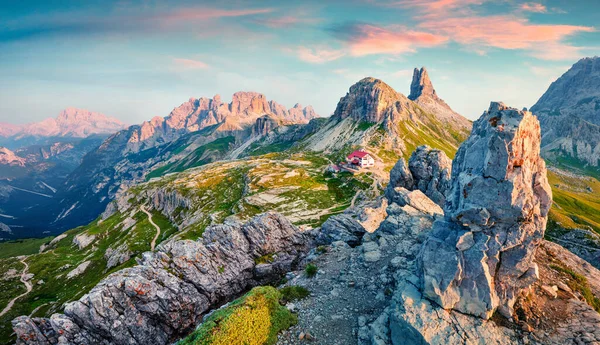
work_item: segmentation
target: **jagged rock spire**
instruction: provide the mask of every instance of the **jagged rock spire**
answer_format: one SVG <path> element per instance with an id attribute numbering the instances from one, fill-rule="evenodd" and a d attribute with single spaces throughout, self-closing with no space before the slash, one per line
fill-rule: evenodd
<path id="1" fill-rule="evenodd" d="M 415 100 L 423 95 L 429 97 L 433 98 L 437 98 L 436 92 L 429 77 L 428 73 L 425 67 L 420 68 L 422 69 L 415 68 L 413 73 L 413 77 L 410 90 L 410 94 L 408 98 L 411 100 Z"/>
<path id="2" fill-rule="evenodd" d="M 537 118 L 529 112 L 522 111 L 493 102 L 488 110 L 475 123 L 470 137 L 460 147 L 453 162 L 452 171 L 452 188 L 446 200 L 445 219 L 436 221 L 430 236 L 424 244 L 421 259 L 423 291 L 424 295 L 446 309 L 451 309 L 488 319 L 497 308 L 506 318 L 512 316 L 514 304 L 520 292 L 531 285 L 538 277 L 538 269 L 533 260 L 538 246 L 543 238 L 552 198 L 544 161 L 540 156 L 540 127 Z"/>

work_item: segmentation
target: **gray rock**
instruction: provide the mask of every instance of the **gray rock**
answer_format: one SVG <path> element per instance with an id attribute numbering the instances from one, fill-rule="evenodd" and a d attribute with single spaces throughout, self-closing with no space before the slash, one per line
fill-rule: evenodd
<path id="1" fill-rule="evenodd" d="M 139 265 L 119 271 L 108 276 L 79 300 L 65 305 L 64 314 L 55 314 L 49 319 L 33 319 L 23 316 L 13 320 L 13 327 L 17 335 L 17 344 L 167 344 L 188 333 L 199 323 L 206 312 L 253 286 L 270 282 L 284 274 L 297 264 L 313 245 L 310 235 L 301 232 L 284 217 L 275 213 L 267 213 L 255 217 L 245 224 L 216 225 L 206 228 L 202 239 L 196 241 L 186 240 L 167 242 L 158 247 L 158 251 L 144 253 Z M 255 259 L 265 255 L 273 256 L 273 261 L 267 265 L 256 265 Z"/>
<path id="2" fill-rule="evenodd" d="M 353 247 L 354 247 L 360 244 L 362 238 L 366 231 L 364 227 L 349 213 L 344 213 L 332 216 L 324 222 L 317 236 L 316 241 L 318 245 L 328 245 L 338 241 L 342 241 Z"/>
<path id="3" fill-rule="evenodd" d="M 451 191 L 448 195 L 445 211 L 445 219 L 436 221 L 429 237 L 423 245 L 421 263 L 424 295 L 437 303 L 445 309 L 452 309 L 486 319 L 497 309 L 508 318 L 512 315 L 515 301 L 519 292 L 534 282 L 537 270 L 533 260 L 536 249 L 543 237 L 551 201 L 551 191 L 547 180 L 545 163 L 540 156 L 540 132 L 538 120 L 531 113 L 509 108 L 501 103 L 492 103 L 490 107 L 475 124 L 470 137 L 460 148 L 453 163 Z"/>
<path id="4" fill-rule="evenodd" d="M 436 149 L 432 149 L 425 145 L 417 148 L 412 154 L 407 167 L 403 159 L 398 161 L 390 173 L 390 181 L 386 189 L 385 194 L 390 202 L 398 202 L 402 198 L 398 195 L 398 188 L 403 188 L 410 191 L 415 190 L 419 190 L 441 207 L 444 205 L 447 194 L 450 188 L 451 161 L 444 152 Z"/>

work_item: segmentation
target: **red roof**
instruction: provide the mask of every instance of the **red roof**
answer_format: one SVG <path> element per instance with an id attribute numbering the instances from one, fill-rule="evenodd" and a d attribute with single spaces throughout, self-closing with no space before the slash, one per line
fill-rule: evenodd
<path id="1" fill-rule="evenodd" d="M 356 157 L 357 158 L 363 158 L 368 155 L 370 153 L 363 151 L 358 150 L 351 153 L 351 154 L 346 157 L 351 160 L 352 159 Z"/>

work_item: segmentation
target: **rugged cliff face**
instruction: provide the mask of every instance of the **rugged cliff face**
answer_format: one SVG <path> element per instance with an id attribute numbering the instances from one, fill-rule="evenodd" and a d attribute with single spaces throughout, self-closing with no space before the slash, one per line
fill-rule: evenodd
<path id="1" fill-rule="evenodd" d="M 170 241 L 158 247 L 158 251 L 146 253 L 138 266 L 119 271 L 109 276 L 79 300 L 68 304 L 63 314 L 55 314 L 49 319 L 31 319 L 25 316 L 16 319 L 12 322 L 20 344 L 167 344 L 192 331 L 206 312 L 237 296 L 241 292 L 255 285 L 273 282 L 295 266 L 311 246 L 312 236 L 301 232 L 284 217 L 274 213 L 267 213 L 256 217 L 244 224 L 232 223 L 208 227 L 200 241 Z M 272 258 L 271 262 L 258 264 L 260 258 L 266 256 Z"/>
<path id="2" fill-rule="evenodd" d="M 594 57 L 592 58 L 584 58 L 575 64 L 564 74 L 560 78 L 553 82 L 545 93 L 531 109 L 534 114 L 538 115 L 542 128 L 542 154 L 554 162 L 574 166 L 579 168 L 587 165 L 597 168 L 600 164 L 600 58 Z"/>
<path id="3" fill-rule="evenodd" d="M 520 292 L 533 283 L 538 276 L 538 267 L 533 261 L 536 249 L 543 237 L 552 198 L 550 187 L 547 180 L 545 163 L 540 156 L 540 128 L 537 120 L 531 113 L 509 108 L 501 103 L 492 103 L 488 111 L 475 123 L 471 136 L 460 148 L 453 162 L 452 179 L 452 188 L 445 207 L 445 219 L 435 222 L 431 235 L 423 246 L 422 261 L 424 294 L 446 309 L 453 309 L 488 319 L 497 308 L 505 317 L 512 317 L 513 306 Z"/>

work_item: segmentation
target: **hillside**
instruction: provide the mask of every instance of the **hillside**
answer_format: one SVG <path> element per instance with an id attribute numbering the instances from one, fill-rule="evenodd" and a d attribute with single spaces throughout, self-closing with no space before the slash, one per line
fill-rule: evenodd
<path id="1" fill-rule="evenodd" d="M 267 101 L 264 95 L 253 92 L 239 92 L 234 94 L 230 103 L 224 103 L 218 95 L 212 99 L 204 98 L 197 99 L 193 98 L 176 108 L 165 118 L 156 117 L 139 125 L 131 126 L 110 136 L 95 149 L 85 156 L 76 169 L 69 173 L 65 181 L 56 187 L 56 195 L 33 209 L 40 216 L 36 219 L 25 219 L 19 225 L 23 227 L 22 237 L 39 236 L 51 226 L 52 233 L 57 234 L 69 228 L 88 223 L 97 217 L 120 190 L 147 179 L 148 173 L 152 177 L 169 172 L 181 171 L 188 168 L 199 166 L 224 158 L 234 150 L 255 141 L 277 127 L 290 127 L 292 131 L 299 131 L 309 121 L 317 116 L 310 106 L 303 108 L 298 104 L 289 110 L 273 101 Z M 264 116 L 272 120 L 270 127 L 265 127 Z"/>
<path id="2" fill-rule="evenodd" d="M 423 86 L 412 95 L 413 101 L 380 80 L 372 78 L 364 78 L 352 86 L 346 96 L 341 98 L 334 113 L 321 129 L 299 145 L 304 149 L 327 153 L 336 162 L 355 149 L 363 148 L 375 155 L 384 165 L 388 171 L 399 157 L 407 158 L 417 146 L 425 144 L 442 150 L 451 157 L 469 133 L 471 124 L 467 119 L 452 111 L 446 103 L 437 96 L 425 68 L 415 71 L 412 84 Z"/>

